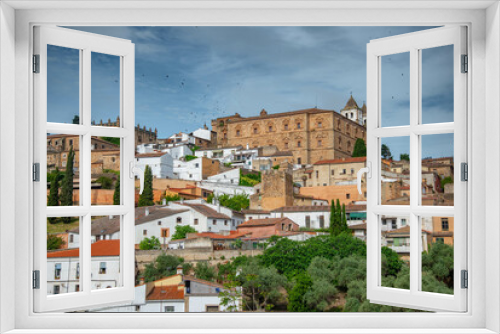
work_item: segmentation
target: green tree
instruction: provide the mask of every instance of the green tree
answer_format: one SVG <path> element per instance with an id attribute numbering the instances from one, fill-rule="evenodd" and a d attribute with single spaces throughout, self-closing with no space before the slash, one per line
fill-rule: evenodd
<path id="1" fill-rule="evenodd" d="M 404 262 L 400 259 L 397 253 L 390 248 L 384 246 L 381 250 L 382 256 L 382 274 L 385 276 L 389 275 L 396 276 L 402 268 Z"/>
<path id="2" fill-rule="evenodd" d="M 74 156 L 75 154 L 71 145 L 67 158 L 66 167 L 62 184 L 60 198 L 60 206 L 73 206 L 73 184 L 74 170 L 73 172 Z M 63 223 L 67 224 L 71 222 L 71 217 L 64 217 L 60 219 L 64 222 Z"/>
<path id="3" fill-rule="evenodd" d="M 145 282 L 149 282 L 153 281 L 176 274 L 178 266 L 184 264 L 184 259 L 182 258 L 162 253 L 154 259 L 154 261 L 150 263 L 145 266 L 144 275 Z"/>
<path id="4" fill-rule="evenodd" d="M 79 115 L 75 115 L 72 121 L 72 124 L 80 124 L 80 120 Z"/>
<path id="5" fill-rule="evenodd" d="M 223 206 L 231 209 L 235 211 L 240 211 L 249 207 L 250 201 L 248 195 L 244 194 L 233 195 L 231 196 L 226 194 L 222 194 L 217 197 L 217 201 Z"/>
<path id="6" fill-rule="evenodd" d="M 196 229 L 191 226 L 187 225 L 183 226 L 181 225 L 177 225 L 175 228 L 175 233 L 173 234 L 171 239 L 174 240 L 182 239 L 186 238 L 187 234 L 190 233 L 195 233 L 197 232 Z"/>
<path id="7" fill-rule="evenodd" d="M 181 200 L 181 196 L 179 194 L 176 194 L 172 195 L 166 195 L 163 197 L 165 200 L 167 204 L 172 201 L 179 201 Z"/>
<path id="8" fill-rule="evenodd" d="M 117 180 L 115 183 L 115 187 L 113 197 L 113 205 L 120 205 L 121 203 L 120 197 L 121 199 L 120 190 L 120 178 L 119 176 Z"/>
<path id="9" fill-rule="evenodd" d="M 288 297 L 289 301 L 287 308 L 289 312 L 308 312 L 313 310 L 309 307 L 306 301 L 306 295 L 308 291 L 312 288 L 313 283 L 311 278 L 307 272 L 302 272 L 295 277 L 294 281 L 294 285 L 290 292 Z"/>
<path id="10" fill-rule="evenodd" d="M 316 311 L 326 311 L 336 294 L 337 290 L 334 284 L 335 278 L 333 271 L 333 262 L 323 257 L 315 257 L 312 261 L 307 270 L 307 272 L 311 278 L 312 282 L 313 282 L 311 288 L 305 294 L 305 300 L 308 307 Z"/>
<path id="11" fill-rule="evenodd" d="M 224 288 L 219 292 L 220 304 L 222 306 L 224 306 L 226 312 L 236 312 L 240 310 L 239 303 L 242 297 L 242 292 L 239 286 L 239 281 L 235 280 L 234 275 L 230 275 L 227 280 L 224 284 Z"/>
<path id="12" fill-rule="evenodd" d="M 445 177 L 440 181 L 441 183 L 441 188 L 444 189 L 445 185 L 449 183 L 454 183 L 453 178 L 450 176 L 446 177 Z"/>
<path id="13" fill-rule="evenodd" d="M 56 167 L 55 174 L 56 175 L 52 175 L 52 177 L 50 183 L 50 190 L 47 203 L 47 206 L 59 206 L 59 171 Z M 56 218 L 52 217 L 47 218 L 52 225 L 56 222 Z"/>
<path id="14" fill-rule="evenodd" d="M 339 199 L 337 199 L 336 205 L 332 199 L 331 203 L 330 224 L 330 234 L 335 237 L 341 233 L 349 231 L 347 224 L 345 209 L 345 204 L 340 205 Z"/>
<path id="15" fill-rule="evenodd" d="M 210 281 L 214 281 L 217 276 L 216 272 L 214 267 L 210 266 L 207 262 L 203 261 L 204 262 L 198 262 L 198 263 L 194 269 L 195 277 L 199 278 L 200 279 Z"/>
<path id="16" fill-rule="evenodd" d="M 113 180 L 110 178 L 106 176 L 100 176 L 96 181 L 96 182 L 101 184 L 101 188 L 104 189 L 112 189 Z"/>
<path id="17" fill-rule="evenodd" d="M 401 161 L 405 160 L 406 161 L 410 161 L 410 157 L 409 154 L 405 153 L 404 154 L 400 154 L 400 159 Z"/>
<path id="18" fill-rule="evenodd" d="M 150 206 L 154 205 L 153 184 L 153 177 L 151 168 L 147 164 L 144 173 L 144 187 L 143 192 L 139 197 L 138 206 L 141 207 L 146 206 Z"/>
<path id="19" fill-rule="evenodd" d="M 453 256 L 454 252 L 453 246 L 442 243 L 433 243 L 428 247 L 428 251 L 422 253 L 422 271 L 426 271 L 433 276 L 439 281 L 444 283 L 448 288 L 453 288 L 453 284 L 454 260 Z"/>
<path id="20" fill-rule="evenodd" d="M 210 193 L 207 197 L 207 203 L 212 203 L 214 198 L 214 194 L 212 193 Z"/>
<path id="21" fill-rule="evenodd" d="M 353 150 L 352 157 L 366 157 L 366 146 L 365 142 L 362 138 L 358 138 L 355 143 L 354 149 Z"/>
<path id="22" fill-rule="evenodd" d="M 389 147 L 385 144 L 382 144 L 381 149 L 381 154 L 382 158 L 388 160 L 392 159 L 392 154 Z"/>
<path id="23" fill-rule="evenodd" d="M 161 248 L 160 240 L 154 236 L 150 237 L 152 238 L 145 238 L 140 242 L 139 246 L 140 250 L 157 250 Z"/>
<path id="24" fill-rule="evenodd" d="M 54 235 L 48 235 L 47 238 L 47 250 L 55 250 L 60 248 L 61 246 L 65 244 L 65 243 L 62 238 Z"/>

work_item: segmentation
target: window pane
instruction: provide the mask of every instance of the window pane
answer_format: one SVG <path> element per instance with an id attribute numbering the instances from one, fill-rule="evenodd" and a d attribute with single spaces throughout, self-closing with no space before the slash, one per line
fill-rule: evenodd
<path id="1" fill-rule="evenodd" d="M 410 121 L 410 83 L 409 79 L 410 61 L 410 55 L 408 51 L 404 53 L 382 56 L 381 59 L 381 122 L 381 126 L 385 127 L 409 125 Z"/>
<path id="2" fill-rule="evenodd" d="M 80 217 L 49 217 L 47 220 L 47 294 L 51 295 L 75 292 L 80 291 L 81 283 L 79 240 Z"/>
<path id="3" fill-rule="evenodd" d="M 437 134 L 435 135 L 424 135 L 421 140 L 422 144 L 422 205 L 445 206 L 454 206 L 454 200 L 454 134 Z"/>
<path id="4" fill-rule="evenodd" d="M 121 227 L 121 216 L 98 216 L 92 217 L 91 230 L 91 289 L 93 290 L 120 287 L 122 286 L 122 281 L 120 257 L 121 253 L 120 249 Z"/>
<path id="5" fill-rule="evenodd" d="M 410 274 L 409 270 L 410 252 L 410 235 L 409 216 L 396 216 L 382 215 L 380 219 L 381 249 L 381 286 L 402 289 L 410 289 Z"/>
<path id="6" fill-rule="evenodd" d="M 92 176 L 91 193 L 91 205 L 121 205 L 120 164 L 120 138 L 108 137 L 91 137 L 91 172 Z"/>
<path id="7" fill-rule="evenodd" d="M 421 291 L 450 294 L 453 294 L 454 284 L 454 217 L 421 217 L 422 231 L 422 262 L 422 274 Z"/>
<path id="8" fill-rule="evenodd" d="M 120 126 L 120 85 L 121 81 L 120 74 L 120 57 L 94 52 L 92 52 L 91 59 L 91 75 L 92 79 L 91 86 L 91 116 L 92 124 L 100 126 Z"/>
<path id="9" fill-rule="evenodd" d="M 410 165 L 409 161 L 410 143 L 409 137 L 403 137 L 381 138 L 381 205 L 410 205 Z"/>
<path id="10" fill-rule="evenodd" d="M 80 171 L 79 167 L 80 155 L 80 136 L 76 135 L 54 134 L 47 134 L 47 206 L 72 206 L 81 203 L 79 195 L 79 183 Z"/>
<path id="11" fill-rule="evenodd" d="M 80 124 L 80 89 L 79 85 L 80 79 L 80 50 L 50 45 L 47 45 L 47 121 L 61 123 Z"/>
<path id="12" fill-rule="evenodd" d="M 422 81 L 421 85 L 422 89 L 422 124 L 432 123 L 449 122 L 454 122 L 454 78 L 453 71 L 454 61 L 453 55 L 454 47 L 452 45 L 421 50 L 422 64 Z"/>

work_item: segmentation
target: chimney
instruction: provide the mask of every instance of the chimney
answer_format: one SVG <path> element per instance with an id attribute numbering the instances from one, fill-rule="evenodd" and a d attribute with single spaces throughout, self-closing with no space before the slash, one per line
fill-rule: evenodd
<path id="1" fill-rule="evenodd" d="M 166 198 L 163 198 L 162 203 L 163 206 L 166 206 L 167 202 L 166 203 Z"/>
<path id="2" fill-rule="evenodd" d="M 217 201 L 217 212 L 221 213 L 219 212 L 221 212 L 220 206 L 220 202 L 218 201 Z"/>
<path id="3" fill-rule="evenodd" d="M 141 276 L 139 279 L 139 285 L 144 285 L 145 284 L 145 280 L 144 276 Z"/>
<path id="4" fill-rule="evenodd" d="M 145 210 L 145 216 L 148 216 L 149 214 L 149 207 L 146 207 Z"/>
<path id="5" fill-rule="evenodd" d="M 183 275 L 183 268 L 180 264 L 178 267 L 177 265 L 177 274 L 179 275 Z"/>
<path id="6" fill-rule="evenodd" d="M 246 148 L 248 151 L 249 147 L 249 143 L 246 144 Z"/>

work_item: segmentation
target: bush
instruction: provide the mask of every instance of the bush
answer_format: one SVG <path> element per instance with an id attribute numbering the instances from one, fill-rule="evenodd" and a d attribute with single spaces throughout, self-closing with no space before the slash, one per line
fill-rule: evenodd
<path id="1" fill-rule="evenodd" d="M 194 233 L 198 232 L 191 226 L 187 225 L 183 226 L 181 225 L 177 225 L 175 229 L 175 233 L 172 236 L 171 240 L 185 239 L 187 234 L 190 233 Z"/>
<path id="2" fill-rule="evenodd" d="M 153 281 L 176 274 L 178 266 L 184 263 L 184 259 L 176 256 L 161 254 L 151 263 L 147 264 L 145 267 L 144 274 L 145 282 L 149 282 Z"/>
<path id="3" fill-rule="evenodd" d="M 62 245 L 66 244 L 65 243 L 62 238 L 54 235 L 48 235 L 47 240 L 47 250 L 54 250 L 59 249 Z"/>
<path id="4" fill-rule="evenodd" d="M 217 276 L 214 267 L 210 266 L 209 266 L 207 262 L 199 262 L 194 269 L 195 277 L 196 277 L 200 279 L 210 281 L 214 281 Z"/>
<path id="5" fill-rule="evenodd" d="M 140 242 L 139 246 L 140 250 L 157 250 L 161 248 L 160 240 L 154 236 L 150 237 L 152 238 L 145 238 Z"/>
<path id="6" fill-rule="evenodd" d="M 100 176 L 96 181 L 96 182 L 101 184 L 101 188 L 104 189 L 112 189 L 113 181 L 111 178 L 104 176 Z"/>
<path id="7" fill-rule="evenodd" d="M 241 194 L 230 196 L 226 194 L 223 194 L 219 196 L 218 195 L 217 199 L 220 204 L 221 205 L 225 207 L 229 208 L 235 211 L 240 211 L 249 207 L 250 201 L 248 195 L 242 194 Z"/>
<path id="8" fill-rule="evenodd" d="M 186 155 L 185 157 L 185 161 L 190 161 L 196 159 L 197 159 L 197 157 L 192 155 Z"/>

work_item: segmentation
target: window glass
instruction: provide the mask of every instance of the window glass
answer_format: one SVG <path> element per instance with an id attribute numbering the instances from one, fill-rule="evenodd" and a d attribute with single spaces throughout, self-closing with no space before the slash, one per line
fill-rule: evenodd
<path id="1" fill-rule="evenodd" d="M 403 53 L 381 56 L 381 80 L 382 84 L 381 89 L 381 127 L 410 125 L 410 52 Z"/>
<path id="2" fill-rule="evenodd" d="M 93 125 L 100 126 L 107 126 L 120 127 L 120 107 L 120 87 L 121 83 L 120 70 L 120 57 L 96 52 L 92 52 L 91 57 L 92 74 L 91 91 L 92 96 L 91 103 L 91 121 Z"/>

